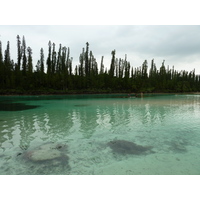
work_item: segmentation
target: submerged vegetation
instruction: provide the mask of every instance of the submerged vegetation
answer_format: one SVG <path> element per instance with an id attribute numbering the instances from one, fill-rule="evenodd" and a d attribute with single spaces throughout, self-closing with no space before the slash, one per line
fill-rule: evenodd
<path id="1" fill-rule="evenodd" d="M 116 52 L 114 49 L 111 53 L 111 63 L 109 67 L 104 67 L 103 61 L 104 57 L 102 55 L 100 66 L 98 64 L 93 54 L 89 49 L 89 42 L 86 43 L 86 48 L 83 48 L 79 58 L 79 63 L 73 71 L 72 64 L 73 59 L 70 55 L 70 48 L 63 47 L 60 43 L 58 52 L 55 51 L 55 44 L 49 41 L 48 46 L 48 55 L 46 61 L 45 59 L 43 47 L 40 51 L 40 58 L 35 67 L 33 66 L 32 51 L 31 47 L 26 47 L 26 42 L 23 35 L 22 42 L 18 34 L 17 39 L 17 60 L 15 63 L 10 56 L 10 44 L 8 40 L 7 45 L 3 58 L 2 45 L 0 40 L 0 94 L 51 94 L 84 93 L 135 92 L 196 92 L 200 90 L 200 75 L 196 75 L 194 70 L 189 72 L 184 70 L 178 71 L 173 68 L 166 67 L 164 60 L 158 69 L 152 59 L 150 68 L 150 70 L 146 59 L 143 63 L 142 66 L 134 68 L 131 65 L 127 60 L 127 55 L 124 59 L 116 58 Z"/>

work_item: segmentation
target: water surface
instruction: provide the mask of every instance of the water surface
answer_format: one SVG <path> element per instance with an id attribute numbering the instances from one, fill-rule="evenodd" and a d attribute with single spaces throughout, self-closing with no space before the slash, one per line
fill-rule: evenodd
<path id="1" fill-rule="evenodd" d="M 153 95 L 142 98 L 126 98 L 128 95 L 69 95 L 67 96 L 33 96 L 11 97 L 0 97 L 0 174 L 101 174 L 191 174 L 200 174 L 200 95 Z"/>

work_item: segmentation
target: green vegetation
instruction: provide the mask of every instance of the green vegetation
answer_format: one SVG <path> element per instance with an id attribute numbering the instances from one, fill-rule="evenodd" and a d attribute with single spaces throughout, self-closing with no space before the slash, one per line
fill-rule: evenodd
<path id="1" fill-rule="evenodd" d="M 103 62 L 103 55 L 100 64 L 100 69 L 98 69 L 98 64 L 91 50 L 89 52 L 89 42 L 86 43 L 86 48 L 83 48 L 79 58 L 79 64 L 72 71 L 72 57 L 70 57 L 70 48 L 63 47 L 60 43 L 58 52 L 55 51 L 55 44 L 49 41 L 48 46 L 49 47 L 47 59 L 45 62 L 44 50 L 41 48 L 40 53 L 40 57 L 34 69 L 32 55 L 32 49 L 26 46 L 24 35 L 21 42 L 19 35 L 17 37 L 17 63 L 10 59 L 10 45 L 9 40 L 3 57 L 1 40 L 0 43 L 0 94 L 56 94 L 79 93 L 99 93 L 122 92 L 192 92 L 196 92 L 200 90 L 200 75 L 195 75 L 195 70 L 189 72 L 184 70 L 180 71 L 174 70 L 174 67 L 171 69 L 165 67 L 165 63 L 163 62 L 160 68 L 157 68 L 153 60 L 152 59 L 150 68 L 148 71 L 148 64 L 146 60 L 143 63 L 141 67 L 133 68 L 127 60 L 127 56 L 123 59 L 115 57 L 116 52 L 114 49 L 111 53 L 111 63 L 109 68 L 105 68 Z"/>

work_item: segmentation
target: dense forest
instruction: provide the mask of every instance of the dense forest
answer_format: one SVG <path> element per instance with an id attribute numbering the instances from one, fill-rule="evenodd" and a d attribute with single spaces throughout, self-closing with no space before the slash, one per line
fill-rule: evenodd
<path id="1" fill-rule="evenodd" d="M 146 92 L 195 92 L 200 91 L 200 75 L 195 75 L 195 70 L 189 72 L 184 70 L 180 71 L 165 66 L 165 61 L 162 62 L 160 67 L 157 68 L 153 59 L 151 63 L 149 68 L 146 59 L 139 68 L 133 68 L 125 55 L 125 58 L 116 58 L 116 52 L 114 49 L 111 53 L 111 61 L 110 66 L 105 67 L 103 61 L 103 55 L 99 66 L 92 52 L 89 49 L 89 43 L 87 42 L 85 47 L 83 48 L 79 58 L 79 63 L 73 70 L 72 65 L 73 60 L 70 56 L 70 48 L 60 45 L 57 53 L 55 49 L 55 44 L 49 41 L 48 46 L 48 53 L 46 61 L 43 48 L 40 49 L 40 58 L 35 66 L 33 65 L 32 50 L 31 48 L 26 46 L 25 36 L 21 40 L 18 34 L 17 39 L 17 58 L 16 62 L 11 59 L 10 54 L 10 45 L 9 40 L 3 55 L 1 40 L 0 43 L 0 94 L 48 94 L 87 93 L 94 93 L 127 92 L 131 93 Z"/>

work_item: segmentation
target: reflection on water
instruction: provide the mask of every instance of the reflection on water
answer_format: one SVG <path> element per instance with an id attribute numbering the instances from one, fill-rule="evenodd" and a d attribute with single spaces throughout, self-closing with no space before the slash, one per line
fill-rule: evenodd
<path id="1" fill-rule="evenodd" d="M 200 111 L 200 96 L 196 95 L 170 95 L 168 96 L 160 96 L 141 98 L 99 98 L 90 97 L 84 98 L 69 98 L 63 97 L 49 98 L 45 99 L 44 97 L 36 99 L 30 97 L 13 99 L 10 97 L 13 103 L 23 104 L 30 107 L 34 105 L 34 109 L 19 110 L 13 111 L 0 111 L 0 174 L 200 174 L 200 170 L 195 166 L 200 163 L 198 156 L 200 152 L 200 139 L 199 135 L 200 125 L 199 121 Z M 53 167 L 47 168 L 46 163 L 38 164 L 32 163 L 24 159 L 23 155 L 28 155 L 27 152 L 31 152 L 40 157 L 47 155 L 47 151 L 42 150 L 36 151 L 39 147 L 48 143 L 55 145 L 63 144 L 68 146 L 68 150 L 62 154 L 68 159 L 66 168 L 58 164 L 62 162 L 57 160 L 51 162 Z M 150 146 L 155 154 L 135 155 L 127 154 L 122 156 L 116 153 L 128 148 L 125 144 L 135 144 L 134 147 Z M 110 141 L 124 141 L 122 146 L 115 153 L 109 144 Z M 48 146 L 53 155 L 59 152 L 53 150 L 54 146 Z M 181 164 L 177 165 L 178 160 Z"/>

